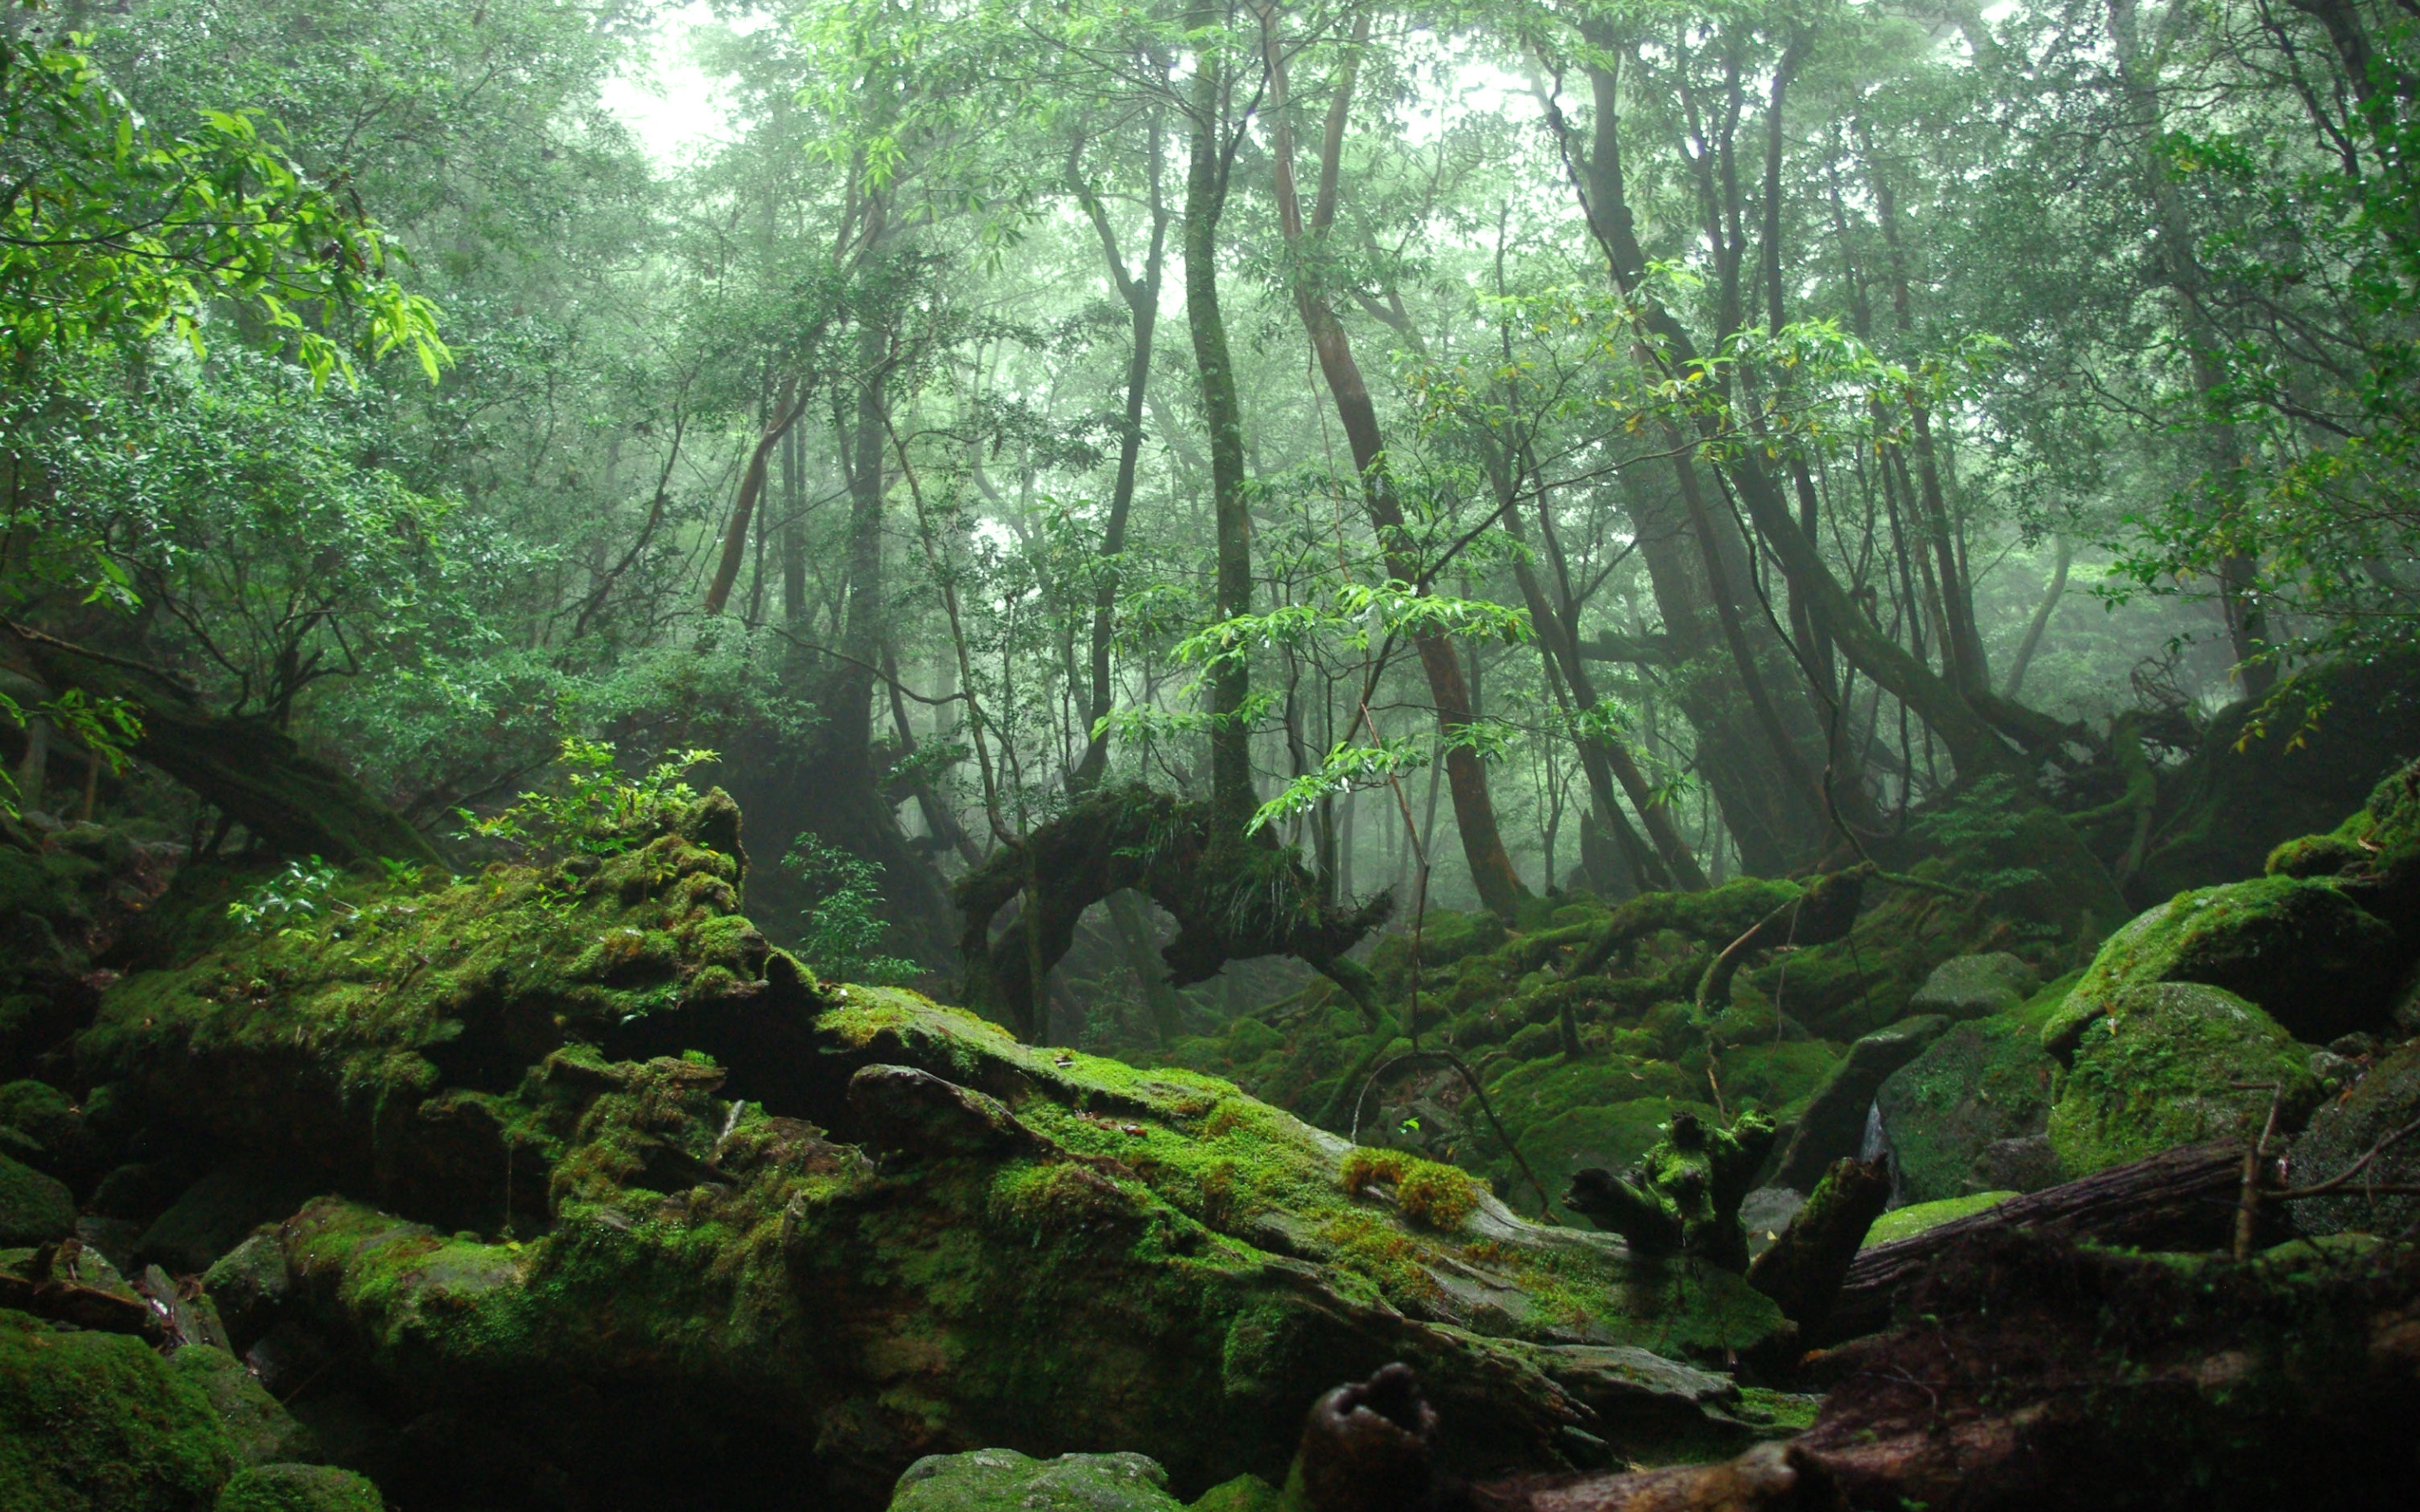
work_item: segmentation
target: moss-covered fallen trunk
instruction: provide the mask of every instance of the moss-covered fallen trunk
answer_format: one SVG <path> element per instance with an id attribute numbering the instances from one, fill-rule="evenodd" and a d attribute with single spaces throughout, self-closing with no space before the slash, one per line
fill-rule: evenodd
<path id="1" fill-rule="evenodd" d="M 334 1351 L 331 1372 L 394 1423 L 441 1416 L 484 1443 L 508 1442 L 520 1481 L 701 1505 L 812 1484 L 831 1504 L 876 1504 L 919 1455 L 1002 1444 L 1037 1454 L 1116 1446 L 1151 1453 L 1188 1493 L 1245 1472 L 1281 1475 L 1311 1391 L 1404 1358 L 1470 1424 L 1467 1470 L 1554 1468 L 1589 1444 L 1734 1446 L 1760 1432 L 1760 1415 L 1735 1389 L 1658 1387 L 1652 1351 L 1717 1360 L 1768 1337 L 1779 1315 L 1737 1278 L 1680 1258 L 1636 1257 L 1614 1238 L 1526 1224 L 1461 1172 L 1420 1165 L 1346 1172 L 1346 1145 L 1211 1077 L 1023 1046 L 1001 1027 L 903 991 L 826 985 L 766 943 L 738 911 L 737 814 L 713 794 L 613 856 L 489 872 L 421 892 L 349 879 L 318 918 L 231 936 L 195 961 L 119 982 L 76 1045 L 77 1072 L 153 1139 L 305 1175 L 324 1193 L 247 1258 L 248 1332 L 300 1327 Z M 442 1500 L 459 1465 L 390 1448 L 381 1463 Z"/>

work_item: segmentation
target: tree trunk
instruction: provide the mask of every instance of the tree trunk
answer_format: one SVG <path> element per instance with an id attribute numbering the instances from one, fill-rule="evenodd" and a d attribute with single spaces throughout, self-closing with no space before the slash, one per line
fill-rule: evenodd
<path id="1" fill-rule="evenodd" d="M 1217 262 L 1218 224 L 1224 205 L 1232 156 L 1223 144 L 1223 70 L 1216 52 L 1206 46 L 1197 59 L 1184 229 L 1187 320 L 1209 445 L 1217 545 L 1216 617 L 1223 622 L 1251 611 L 1250 519 L 1244 497 L 1246 473 L 1239 396 L 1218 300 Z M 1212 807 L 1218 824 L 1239 837 L 1258 806 L 1251 768 L 1249 728 L 1242 717 L 1250 687 L 1248 659 L 1239 654 L 1223 659 L 1210 671 Z"/>
<path id="2" fill-rule="evenodd" d="M 1358 44 L 1367 37 L 1367 14 L 1357 17 L 1353 43 L 1336 87 L 1323 138 L 1319 190 L 1312 221 L 1306 226 L 1295 183 L 1284 69 L 1273 27 L 1266 34 L 1276 194 L 1281 229 L 1291 255 L 1295 301 L 1343 429 L 1389 576 L 1419 591 L 1423 588 L 1419 562 L 1410 547 L 1404 515 L 1386 470 L 1383 438 L 1371 396 L 1345 331 L 1305 261 L 1317 256 L 1332 221 L 1342 138 L 1352 95 Z M 1457 738 L 1474 722 L 1473 700 L 1450 636 L 1425 632 L 1413 637 L 1446 745 L 1446 772 L 1464 851 L 1481 906 L 1510 920 L 1524 893 L 1501 838 L 1484 763 Z"/>

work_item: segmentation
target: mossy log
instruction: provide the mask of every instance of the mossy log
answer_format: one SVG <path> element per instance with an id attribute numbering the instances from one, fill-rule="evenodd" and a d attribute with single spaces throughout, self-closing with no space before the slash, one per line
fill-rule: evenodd
<path id="1" fill-rule="evenodd" d="M 443 868 L 444 859 L 426 838 L 346 773 L 303 752 L 290 736 L 269 720 L 215 714 L 193 691 L 161 671 L 8 624 L 4 638 L 43 682 L 56 689 L 78 688 L 93 698 L 123 701 L 140 719 L 143 730 L 132 753 L 201 796 L 281 855 L 316 855 L 339 866 L 381 857 Z"/>
<path id="2" fill-rule="evenodd" d="M 1035 987 L 1071 949 L 1078 921 L 1088 907 L 1127 887 L 1148 895 L 1178 920 L 1178 935 L 1160 952 L 1174 985 L 1208 980 L 1230 960 L 1293 955 L 1336 981 L 1375 1021 L 1375 994 L 1366 972 L 1344 954 L 1392 913 L 1390 891 L 1349 910 L 1322 903 L 1314 879 L 1267 831 L 1249 837 L 1223 829 L 1207 804 L 1181 800 L 1137 784 L 1097 791 L 959 879 L 954 890 L 966 925 L 961 942 L 967 1003 L 1032 1039 L 1043 1024 Z M 995 939 L 991 930 L 999 913 L 1022 895 L 1025 911 Z"/>
<path id="3" fill-rule="evenodd" d="M 1835 1338 L 1872 1332 L 1887 1324 L 1894 1301 L 1927 1274 L 1960 1242 L 1978 1233 L 2024 1228 L 2144 1249 L 2195 1251 L 2222 1249 L 2230 1242 L 2243 1179 L 2244 1147 L 2230 1140 L 2176 1149 L 2033 1194 L 2012 1197 L 1973 1215 L 1936 1226 L 1913 1237 L 1862 1252 L 1851 1266 L 1826 1331 Z"/>

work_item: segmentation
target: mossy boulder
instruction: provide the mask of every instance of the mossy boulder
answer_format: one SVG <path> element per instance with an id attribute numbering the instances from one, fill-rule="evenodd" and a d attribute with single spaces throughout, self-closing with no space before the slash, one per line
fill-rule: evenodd
<path id="1" fill-rule="evenodd" d="M 312 1436 L 235 1356 L 221 1349 L 189 1343 L 166 1356 L 173 1373 L 197 1389 L 209 1404 L 225 1440 L 241 1464 L 254 1465 L 316 1458 L 317 1444 Z"/>
<path id="2" fill-rule="evenodd" d="M 22 1313 L 0 1310 L 0 1507 L 55 1512 L 208 1512 L 216 1494 L 242 1462 L 209 1399 L 195 1381 L 138 1339 L 117 1334 L 61 1331 Z"/>
<path id="3" fill-rule="evenodd" d="M 193 964 L 128 977 L 76 1047 L 79 1065 L 120 1083 L 132 1119 L 172 1119 L 227 1158 L 262 1163 L 329 1192 L 256 1240 L 210 1273 L 257 1293 L 257 1308 L 328 1340 L 345 1374 L 433 1443 L 478 1441 L 479 1452 L 397 1455 L 405 1504 L 479 1501 L 481 1463 L 594 1497 L 750 1502 L 811 1489 L 830 1505 L 876 1505 L 915 1458 L 1003 1444 L 1039 1457 L 1113 1444 L 1154 1456 L 1188 1494 L 1246 1473 L 1281 1478 L 1311 1396 L 1402 1358 L 1470 1426 L 1462 1469 L 1558 1468 L 1572 1427 L 1611 1443 L 1633 1437 L 1638 1398 L 1595 1394 L 1586 1350 L 1623 1347 L 1718 1359 L 1770 1336 L 1779 1314 L 1737 1278 L 1633 1254 L 1615 1238 L 1528 1224 L 1462 1172 L 1408 1165 L 1392 1180 L 1347 1180 L 1348 1145 L 1208 1076 L 1032 1047 L 985 1021 L 898 989 L 829 986 L 769 949 L 737 909 L 737 857 L 705 843 L 711 827 L 675 823 L 620 856 L 549 867 L 503 867 L 426 892 L 348 879 L 344 912 L 282 934 L 232 934 Z"/>
<path id="4" fill-rule="evenodd" d="M 1833 1074 L 1806 1107 L 1772 1180 L 1802 1194 L 1810 1193 L 1835 1161 L 1860 1154 L 1871 1104 L 1884 1084 L 1949 1029 L 1948 1020 L 1937 1015 L 1922 1015 L 1864 1036 L 1853 1043 Z"/>
<path id="5" fill-rule="evenodd" d="M 2039 1035 L 2010 1016 L 1956 1025 L 1881 1084 L 1874 1097 L 1893 1165 L 1898 1197 L 1907 1203 L 1930 1203 L 1962 1196 L 1979 1189 L 1975 1165 L 1997 1141 L 2024 1139 L 2045 1132 L 2059 1068 L 2040 1044 Z"/>
<path id="6" fill-rule="evenodd" d="M 2376 1143 L 2420 1119 L 2420 1040 L 2387 1054 L 2345 1096 L 2323 1106 L 2292 1147 L 2289 1167 L 2292 1184 L 2310 1185 L 2328 1180 L 2350 1167 Z M 2360 1183 L 2369 1180 L 2382 1185 L 2420 1185 L 2420 1142 L 2408 1138 L 2381 1152 L 2353 1183 L 2331 1195 L 2299 1200 L 2291 1208 L 2296 1227 L 2312 1236 L 2357 1231 L 2396 1238 L 2420 1221 L 2420 1196 L 2365 1196 Z"/>
<path id="7" fill-rule="evenodd" d="M 2212 986 L 2171 982 L 2128 988 L 2113 996 L 2105 1012 L 2090 1020 L 2077 1040 L 2071 1070 L 2048 1118 L 2048 1134 L 2064 1174 L 2071 1179 L 2179 1147 L 2220 1139 L 2250 1139 L 2259 1134 L 2277 1088 L 2281 1131 L 2298 1129 L 2318 1100 L 2319 1085 L 2307 1068 L 2307 1056 L 2269 1015 L 2238 996 Z"/>
<path id="8" fill-rule="evenodd" d="M 1954 957 L 1934 968 L 1910 999 L 1910 1008 L 1918 1014 L 1937 1014 L 1960 1023 L 2016 1011 L 2040 982 L 2040 974 L 2031 964 L 2009 951 L 1996 951 Z"/>
<path id="9" fill-rule="evenodd" d="M 60 1180 L 4 1154 L 0 1154 L 0 1246 L 38 1244 L 63 1238 L 73 1231 L 78 1209 L 70 1190 Z"/>
<path id="10" fill-rule="evenodd" d="M 0 1087 L 0 1126 L 16 1131 L 38 1149 L 25 1156 L 28 1163 L 70 1184 L 80 1183 L 98 1173 L 102 1145 L 87 1123 L 85 1111 L 62 1091 L 39 1081 L 22 1079 Z"/>
<path id="11" fill-rule="evenodd" d="M 2043 1033 L 2044 1046 L 2062 1057 L 2120 993 L 2153 983 L 2197 983 L 2221 989 L 2257 1006 L 2298 1038 L 2319 1043 L 2350 1031 L 2377 1028 L 2386 1021 L 2405 954 L 2396 931 L 2332 879 L 2270 876 L 2181 894 L 2138 917 L 2108 940 Z"/>
<path id="12" fill-rule="evenodd" d="M 920 1459 L 902 1474 L 891 1504 L 891 1512 L 1178 1512 L 1183 1504 L 1168 1492 L 1166 1470 L 1139 1453 L 1069 1454 L 1041 1461 L 1013 1450 L 994 1448 Z"/>
<path id="13" fill-rule="evenodd" d="M 337 1467 L 286 1463 L 261 1466 L 240 1471 L 222 1490 L 212 1512 L 384 1512 L 385 1503 L 376 1484 L 361 1475 Z"/>

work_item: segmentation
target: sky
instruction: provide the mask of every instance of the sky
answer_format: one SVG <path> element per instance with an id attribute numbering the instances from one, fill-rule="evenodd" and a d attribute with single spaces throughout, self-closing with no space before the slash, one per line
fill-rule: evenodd
<path id="1" fill-rule="evenodd" d="M 604 103 L 625 121 L 659 167 L 682 164 L 719 136 L 725 120 L 715 82 L 694 63 L 692 42 L 697 30 L 712 23 L 711 7 L 700 1 L 661 6 L 653 44 L 634 50 L 630 63 L 603 91 Z"/>

